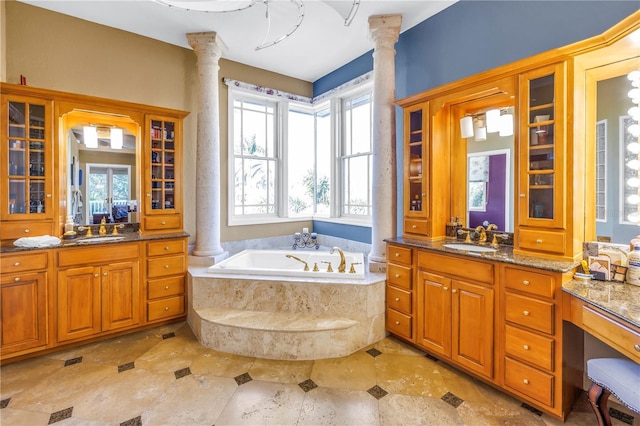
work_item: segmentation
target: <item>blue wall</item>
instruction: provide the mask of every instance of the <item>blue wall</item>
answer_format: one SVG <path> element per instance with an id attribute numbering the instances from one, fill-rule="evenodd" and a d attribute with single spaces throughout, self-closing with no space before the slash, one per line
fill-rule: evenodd
<path id="1" fill-rule="evenodd" d="M 626 1 L 488 1 L 462 0 L 401 34 L 396 45 L 396 98 L 399 99 L 545 51 L 564 46 L 600 34 L 636 11 L 640 8 L 640 2 L 634 0 Z M 373 69 L 372 50 L 353 61 L 314 82 L 314 96 L 319 95 Z M 402 158 L 402 112 L 398 107 L 396 115 L 397 158 Z M 402 179 L 398 178 L 398 233 L 401 233 L 402 213 Z M 402 163 L 398 161 L 397 176 L 402 176 Z"/>
<path id="2" fill-rule="evenodd" d="M 371 227 L 352 225 L 342 224 L 331 222 L 318 221 L 314 220 L 313 223 L 313 231 L 319 234 L 328 235 L 365 243 L 371 243 Z"/>

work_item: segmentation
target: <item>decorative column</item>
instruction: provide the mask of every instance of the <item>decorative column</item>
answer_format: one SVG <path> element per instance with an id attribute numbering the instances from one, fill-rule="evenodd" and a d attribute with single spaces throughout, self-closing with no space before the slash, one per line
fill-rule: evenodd
<path id="1" fill-rule="evenodd" d="M 373 165 L 372 200 L 372 247 L 368 257 L 371 270 L 380 270 L 381 264 L 386 262 L 386 248 L 384 238 L 393 237 L 396 233 L 397 203 L 396 197 L 395 136 L 395 51 L 394 46 L 399 37 L 402 15 L 380 15 L 368 17 L 370 35 L 374 43 L 374 62 L 373 71 L 374 75 L 372 147 Z"/>
<path id="2" fill-rule="evenodd" d="M 212 257 L 214 262 L 222 259 L 227 256 L 220 243 L 221 216 L 220 189 L 220 146 L 218 73 L 219 69 L 219 60 L 228 48 L 215 32 L 187 33 L 188 42 L 197 56 L 197 61 L 199 81 L 197 127 L 196 174 L 196 243 L 193 252 L 193 256 Z"/>

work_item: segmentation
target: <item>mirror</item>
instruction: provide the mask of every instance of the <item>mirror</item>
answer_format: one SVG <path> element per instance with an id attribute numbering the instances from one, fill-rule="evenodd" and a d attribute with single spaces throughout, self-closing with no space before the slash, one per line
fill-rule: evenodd
<path id="1" fill-rule="evenodd" d="M 627 94 L 635 87 L 627 75 L 633 71 L 640 71 L 640 41 L 631 34 L 610 46 L 585 55 L 576 61 L 585 67 L 586 110 L 585 129 L 587 151 L 586 180 L 592 184 L 587 184 L 587 188 L 595 188 L 586 195 L 585 209 L 587 213 L 585 221 L 586 240 L 629 244 L 630 240 L 640 233 L 639 222 L 635 221 L 640 205 L 638 199 L 629 201 L 629 196 L 639 196 L 639 188 L 628 184 L 629 178 L 639 178 L 639 170 L 629 167 L 629 161 L 638 160 L 638 150 L 631 151 L 627 147 L 631 142 L 638 143 L 638 133 L 633 134 L 630 128 L 632 124 L 638 124 L 637 118 L 630 116 L 630 108 L 638 106 L 638 99 L 634 102 Z"/>
<path id="2" fill-rule="evenodd" d="M 452 107 L 452 151 L 452 213 L 463 212 L 465 216 L 460 218 L 464 227 L 473 228 L 482 225 L 495 224 L 502 232 L 513 232 L 514 222 L 514 151 L 515 141 L 513 129 L 502 137 L 499 132 L 487 131 L 487 112 L 496 108 L 503 119 L 509 120 L 515 128 L 514 98 L 507 94 L 499 94 L 475 100 L 461 103 Z M 471 126 L 463 130 L 460 120 L 464 117 L 469 117 L 466 124 Z"/>
<path id="3" fill-rule="evenodd" d="M 107 223 L 122 223 L 137 222 L 138 205 L 140 182 L 139 183 L 138 142 L 140 138 L 140 126 L 128 116 L 124 116 L 74 109 L 62 117 L 63 129 L 67 145 L 67 215 L 71 215 L 76 225 L 98 224 L 104 217 Z"/>

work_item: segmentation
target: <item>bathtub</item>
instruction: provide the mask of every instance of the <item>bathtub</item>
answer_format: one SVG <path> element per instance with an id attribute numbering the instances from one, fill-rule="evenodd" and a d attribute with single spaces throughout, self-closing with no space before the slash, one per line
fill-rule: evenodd
<path id="1" fill-rule="evenodd" d="M 363 253 L 344 252 L 346 264 L 346 273 L 339 273 L 340 256 L 337 250 L 332 254 L 328 251 L 311 252 L 288 250 L 257 250 L 247 249 L 208 268 L 208 273 L 221 274 L 229 274 L 283 276 L 317 278 L 365 279 L 365 266 Z M 287 255 L 292 255 L 307 263 L 309 267 L 309 271 L 304 271 L 304 264 L 296 259 L 287 257 Z M 327 272 L 328 263 L 324 262 L 330 262 L 334 272 Z M 356 273 L 349 273 L 352 263 Z M 314 265 L 318 267 L 319 271 L 313 271 Z"/>

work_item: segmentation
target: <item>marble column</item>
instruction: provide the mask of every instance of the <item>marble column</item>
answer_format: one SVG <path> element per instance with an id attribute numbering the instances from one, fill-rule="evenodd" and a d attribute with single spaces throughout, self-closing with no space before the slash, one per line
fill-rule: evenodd
<path id="1" fill-rule="evenodd" d="M 373 158 L 372 207 L 372 233 L 371 250 L 369 257 L 370 269 L 374 271 L 381 270 L 380 266 L 386 262 L 386 246 L 383 240 L 396 234 L 397 203 L 396 196 L 395 143 L 395 51 L 394 46 L 399 37 L 402 15 L 379 15 L 369 17 L 369 29 L 371 38 L 374 43 L 374 63 L 373 70 L 374 74 L 372 148 Z"/>
<path id="2" fill-rule="evenodd" d="M 215 262 L 227 256 L 220 243 L 221 217 L 220 186 L 220 138 L 219 115 L 219 60 L 228 48 L 215 32 L 187 33 L 188 42 L 197 56 L 198 75 L 199 79 L 198 96 L 196 167 L 196 242 L 192 255 L 211 258 Z"/>

